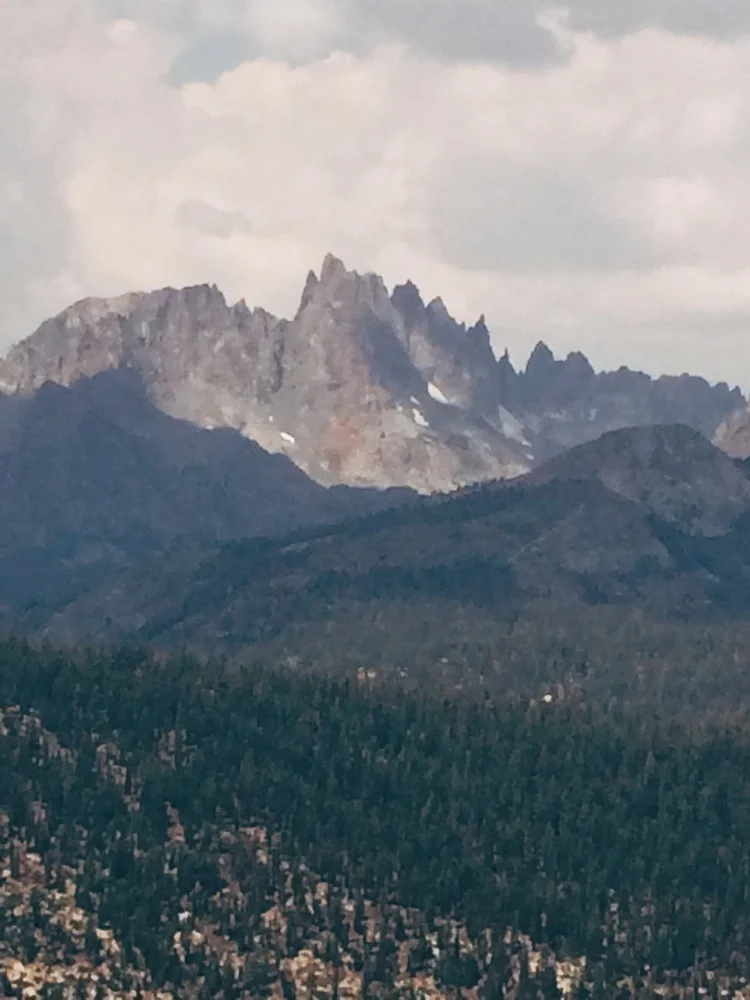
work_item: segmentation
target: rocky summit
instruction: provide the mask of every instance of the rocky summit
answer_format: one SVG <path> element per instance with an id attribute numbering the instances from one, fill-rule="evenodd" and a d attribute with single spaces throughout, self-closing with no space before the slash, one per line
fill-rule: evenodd
<path id="1" fill-rule="evenodd" d="M 348 271 L 342 262 L 329 254 L 318 274 L 309 273 L 295 318 L 285 321 L 242 301 L 231 306 L 216 286 L 207 285 L 81 301 L 45 323 L 0 363 L 0 390 L 10 397 L 31 396 L 47 381 L 69 386 L 82 379 L 120 368 L 135 372 L 149 401 L 169 416 L 185 420 L 205 429 L 232 428 L 271 452 L 283 453 L 318 483 L 384 487 L 405 486 L 424 492 L 447 491 L 472 482 L 515 477 L 567 448 L 624 426 L 682 422 L 710 437 L 720 424 L 746 403 L 739 391 L 691 377 L 653 379 L 627 369 L 598 375 L 581 353 L 557 361 L 544 343 L 536 347 L 525 370 L 516 372 L 507 354 L 497 360 L 483 316 L 470 328 L 452 318 L 440 298 L 425 304 L 417 288 L 408 282 L 389 292 L 379 276 Z"/>

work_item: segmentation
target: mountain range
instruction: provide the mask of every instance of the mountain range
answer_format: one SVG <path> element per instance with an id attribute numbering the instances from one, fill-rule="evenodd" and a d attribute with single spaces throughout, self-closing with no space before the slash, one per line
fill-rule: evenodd
<path id="1" fill-rule="evenodd" d="M 469 636 L 479 620 L 510 621 L 543 605 L 553 617 L 592 608 L 618 608 L 668 620 L 721 621 L 745 617 L 750 579 L 750 481 L 747 470 L 689 428 L 677 425 L 620 430 L 577 448 L 518 480 L 471 487 L 452 496 L 422 499 L 332 527 L 302 531 L 280 539 L 242 540 L 159 556 L 158 567 L 147 562 L 116 576 L 107 588 L 91 590 L 45 617 L 41 628 L 46 636 L 70 642 L 85 636 L 108 642 L 129 638 L 228 653 L 279 637 L 298 649 L 324 646 L 337 622 L 355 631 L 362 648 L 377 649 L 383 633 L 405 635 L 404 617 L 427 615 L 430 636 Z M 401 643 L 401 657 L 425 643 L 425 630 Z"/>
<path id="2" fill-rule="evenodd" d="M 49 381 L 65 386 L 108 371 L 129 370 L 137 375 L 147 400 L 168 415 L 206 429 L 231 428 L 269 451 L 285 454 L 315 481 L 324 485 L 407 487 L 425 493 L 448 491 L 470 483 L 520 475 L 563 450 L 620 427 L 682 422 L 709 437 L 746 405 L 741 391 L 689 376 L 653 378 L 624 368 L 599 375 L 580 352 L 558 361 L 542 342 L 536 346 L 524 370 L 516 372 L 507 353 L 496 359 L 484 317 L 468 328 L 452 318 L 440 298 L 425 304 L 417 288 L 408 282 L 389 293 L 379 276 L 348 271 L 340 260 L 327 256 L 318 275 L 309 273 L 295 318 L 286 321 L 242 302 L 230 306 L 217 288 L 210 285 L 81 301 L 46 323 L 0 362 L 0 390 L 12 398 L 29 396 Z"/>
<path id="3" fill-rule="evenodd" d="M 331 257 L 308 279 L 298 313 L 290 322 L 227 301 L 211 286 L 84 301 L 44 324 L 0 365 L 0 629 L 0 741 L 0 982 L 0 995 L 53 997 L 337 997 L 499 1000 L 747 996 L 746 900 L 750 676 L 750 464 L 743 444 L 748 411 L 742 393 L 689 376 L 653 379 L 626 369 L 597 374 L 582 353 L 558 360 L 540 343 L 521 372 L 493 352 L 484 320 L 467 329 L 407 283 L 389 294 L 378 277 L 350 272 Z"/>
<path id="4" fill-rule="evenodd" d="M 598 375 L 580 352 L 558 361 L 544 344 L 537 345 L 524 369 L 516 372 L 506 352 L 496 359 L 483 318 L 469 329 L 452 319 L 440 299 L 426 304 L 410 282 L 389 292 L 379 277 L 351 272 L 329 255 L 318 276 L 309 274 L 297 314 L 291 322 L 225 299 L 213 285 L 135 294 L 112 300 L 84 300 L 49 321 L 0 361 L 0 625 L 69 641 L 131 638 L 231 651 L 294 633 L 314 645 L 334 620 L 360 623 L 360 640 L 400 628 L 404 606 L 429 608 L 427 628 L 435 632 L 476 628 L 459 619 L 467 613 L 507 621 L 542 602 L 559 607 L 618 606 L 674 619 L 741 616 L 750 572 L 750 487 L 745 464 L 711 444 L 742 424 L 747 405 L 740 391 L 689 376 L 653 378 L 626 369 Z"/>

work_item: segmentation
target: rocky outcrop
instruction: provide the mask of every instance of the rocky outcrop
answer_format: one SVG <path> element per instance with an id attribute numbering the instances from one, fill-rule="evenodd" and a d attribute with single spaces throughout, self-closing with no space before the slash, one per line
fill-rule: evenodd
<path id="1" fill-rule="evenodd" d="M 322 485 L 407 486 L 423 492 L 446 491 L 473 482 L 517 476 L 561 451 L 621 427 L 681 422 L 710 437 L 726 417 L 745 404 L 740 391 L 687 376 L 657 379 L 629 370 L 598 374 L 578 351 L 560 360 L 540 341 L 524 370 L 516 371 L 507 353 L 496 360 L 484 316 L 469 328 L 453 319 L 439 298 L 426 303 L 410 281 L 389 292 L 379 276 L 348 271 L 338 258 L 327 256 L 318 275 L 310 271 L 295 318 L 286 321 L 243 302 L 231 306 L 215 286 L 206 285 L 82 301 L 47 322 L 0 363 L 0 389 L 14 399 L 26 398 L 48 381 L 68 387 L 83 378 L 113 370 L 135 371 L 149 400 L 166 414 L 206 428 L 232 428 L 270 452 L 281 452 Z M 6 419 L 0 395 L 0 435 Z"/>
<path id="2" fill-rule="evenodd" d="M 483 417 L 493 423 L 497 420 L 500 379 L 490 341 L 490 335 L 483 316 L 469 329 L 455 321 L 448 312 L 442 300 L 438 298 L 425 305 L 416 287 L 409 282 L 394 289 L 392 302 L 399 315 L 399 335 L 411 360 L 427 383 L 432 397 L 441 402 L 446 402 Z"/>
<path id="3" fill-rule="evenodd" d="M 519 474 L 531 464 L 521 444 L 506 437 L 498 426 L 494 359 L 484 323 L 468 331 L 454 322 L 438 300 L 425 307 L 413 286 L 397 290 L 391 298 L 380 277 L 348 271 L 335 257 L 327 256 L 318 277 L 310 273 L 294 321 L 279 320 L 260 309 L 250 310 L 244 302 L 231 307 L 214 285 L 81 302 L 43 325 L 31 338 L 14 348 L 0 368 L 0 388 L 15 395 L 34 393 L 46 380 L 69 386 L 80 378 L 119 368 L 136 370 L 150 399 L 166 413 L 206 428 L 231 427 L 273 452 L 283 452 L 318 482 L 367 486 L 408 486 L 422 491 L 449 490 L 464 483 Z"/>
<path id="4" fill-rule="evenodd" d="M 750 458 L 750 409 L 743 408 L 730 415 L 720 426 L 717 430 L 714 439 L 715 443 L 730 456 L 740 459 Z"/>
<path id="5" fill-rule="evenodd" d="M 622 367 L 616 371 L 596 373 L 587 358 L 579 352 L 573 352 L 564 359 L 556 359 L 548 347 L 541 341 L 534 349 L 525 370 L 515 371 L 506 352 L 499 362 L 504 404 L 520 421 L 537 465 L 570 448 L 621 428 L 682 423 L 710 439 L 727 417 L 746 405 L 739 388 L 730 389 L 724 382 L 713 386 L 702 378 L 689 375 L 654 377 Z"/>

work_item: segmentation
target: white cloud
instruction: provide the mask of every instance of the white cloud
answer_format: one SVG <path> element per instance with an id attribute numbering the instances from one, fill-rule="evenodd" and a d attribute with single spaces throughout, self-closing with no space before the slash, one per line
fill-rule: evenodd
<path id="1" fill-rule="evenodd" d="M 335 0 L 213 4 L 214 19 L 225 27 L 236 17 L 270 55 L 249 60 L 214 81 L 176 87 L 167 81 L 181 43 L 176 8 L 163 7 L 159 22 L 136 18 L 132 6 L 105 17 L 95 0 L 36 0 L 34 18 L 25 7 L 0 8 L 0 37 L 13 39 L 0 66 L 0 129 L 4 152 L 0 177 L 0 278 L 6 341 L 26 333 L 45 315 L 83 294 L 111 294 L 137 287 L 216 280 L 228 293 L 285 313 L 293 312 L 306 270 L 330 249 L 361 269 L 379 270 L 392 282 L 412 277 L 428 295 L 441 294 L 461 319 L 487 313 L 499 347 L 507 345 L 520 357 L 541 335 L 560 349 L 584 348 L 599 365 L 633 364 L 679 371 L 687 368 L 748 383 L 750 355 L 743 318 L 750 313 L 750 41 L 714 41 L 649 30 L 607 40 L 557 29 L 556 48 L 571 47 L 567 57 L 533 69 L 487 62 L 443 62 L 403 44 L 384 44 L 360 55 L 340 52 L 316 58 L 343 29 Z"/>
<path id="2" fill-rule="evenodd" d="M 343 21 L 338 0 L 249 0 L 245 14 L 245 19 L 249 32 L 262 50 L 270 55 L 296 59 L 308 57 L 325 51 L 327 45 L 339 32 Z"/>
<path id="3" fill-rule="evenodd" d="M 248 34 L 249 51 L 281 54 L 298 60 L 340 49 L 363 55 L 384 44 L 401 44 L 444 61 L 486 61 L 513 66 L 534 66 L 559 62 L 562 57 L 555 32 L 549 33 L 549 21 L 566 21 L 574 31 L 612 40 L 644 29 L 655 28 L 687 35 L 731 40 L 750 33 L 750 6 L 746 0 L 605 0 L 439 0 L 99 0 L 115 14 L 149 19 L 159 24 L 180 25 L 200 50 L 208 32 Z M 314 43 L 298 47 L 286 43 L 299 40 L 306 26 L 312 29 Z"/>

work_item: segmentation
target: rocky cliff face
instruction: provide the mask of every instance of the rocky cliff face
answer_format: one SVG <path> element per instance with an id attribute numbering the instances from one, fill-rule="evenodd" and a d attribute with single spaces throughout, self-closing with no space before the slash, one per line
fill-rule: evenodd
<path id="1" fill-rule="evenodd" d="M 743 408 L 732 413 L 717 429 L 714 438 L 715 443 L 728 454 L 736 458 L 745 459 L 750 457 L 750 409 Z"/>
<path id="2" fill-rule="evenodd" d="M 507 355 L 500 359 L 505 405 L 512 410 L 524 427 L 537 464 L 567 449 L 594 439 L 605 433 L 626 427 L 649 426 L 661 424 L 685 424 L 710 439 L 726 417 L 744 407 L 744 397 L 738 388 L 731 389 L 725 384 L 711 385 L 703 378 L 687 375 L 652 378 L 645 374 L 622 367 L 616 371 L 596 373 L 585 356 L 578 352 L 571 353 L 564 359 L 556 359 L 545 344 L 539 343 L 533 351 L 525 370 L 515 371 Z"/>
<path id="3" fill-rule="evenodd" d="M 494 361 L 486 330 L 467 331 L 453 322 L 438 302 L 425 307 L 415 290 L 405 287 L 390 297 L 380 277 L 347 271 L 339 260 L 328 256 L 318 277 L 310 273 L 296 317 L 290 323 L 241 303 L 230 307 L 216 287 L 205 286 L 81 302 L 43 325 L 32 337 L 12 350 L 0 369 L 0 388 L 11 394 L 31 394 L 48 380 L 68 386 L 83 377 L 118 368 L 136 370 L 151 400 L 168 414 L 210 428 L 223 426 L 237 429 L 270 452 L 282 452 L 321 483 L 382 486 L 403 485 L 426 491 L 450 489 L 466 482 L 518 474 L 529 468 L 529 458 L 517 442 L 510 441 L 490 422 Z"/>
<path id="4" fill-rule="evenodd" d="M 525 370 L 517 373 L 507 355 L 496 360 L 483 317 L 470 329 L 452 319 L 440 298 L 426 304 L 413 284 L 400 285 L 390 294 L 379 276 L 349 271 L 329 254 L 318 275 L 309 273 L 296 316 L 289 322 L 241 302 L 230 306 L 215 285 L 132 294 L 109 300 L 83 300 L 48 322 L 0 362 L 0 390 L 14 398 L 32 395 L 48 380 L 65 386 L 106 371 L 121 369 L 135 371 L 149 400 L 167 414 L 206 428 L 232 427 L 271 452 L 283 452 L 319 483 L 367 486 L 408 486 L 423 492 L 442 491 L 482 480 L 514 477 L 564 449 L 626 425 L 683 422 L 711 437 L 719 423 L 745 403 L 740 393 L 690 377 L 656 380 L 627 370 L 597 375 L 581 353 L 558 361 L 544 344 L 537 345 Z"/>

